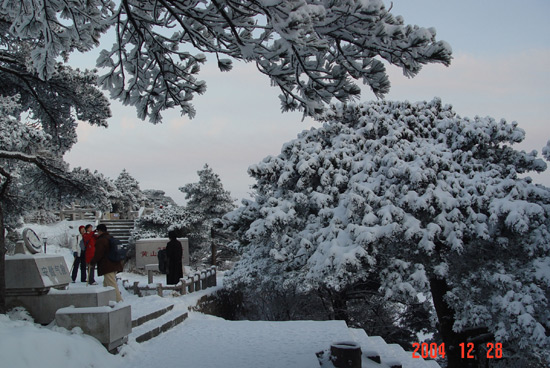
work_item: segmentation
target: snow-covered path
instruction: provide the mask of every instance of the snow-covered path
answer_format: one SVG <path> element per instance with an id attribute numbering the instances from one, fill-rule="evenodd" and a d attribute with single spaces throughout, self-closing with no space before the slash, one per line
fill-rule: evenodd
<path id="1" fill-rule="evenodd" d="M 228 321 L 218 318 L 197 313 L 190 313 L 189 319 L 175 328 L 148 342 L 137 345 L 131 344 L 122 353 L 129 352 L 120 368 L 131 368 L 163 366 L 162 362 L 181 362 L 181 366 L 207 368 L 234 367 L 277 368 L 284 367 L 319 368 L 319 362 L 314 354 L 329 347 L 332 342 L 352 339 L 344 321 L 315 322 L 311 321 L 281 322 L 272 322 Z M 128 350 L 139 349 L 139 355 Z"/>

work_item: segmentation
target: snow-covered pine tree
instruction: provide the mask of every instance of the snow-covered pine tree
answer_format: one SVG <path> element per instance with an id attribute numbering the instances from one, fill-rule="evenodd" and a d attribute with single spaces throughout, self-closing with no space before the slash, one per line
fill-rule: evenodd
<path id="1" fill-rule="evenodd" d="M 189 236 L 192 232 L 198 220 L 182 206 L 174 205 L 158 208 L 151 214 L 145 215 L 136 220 L 134 232 L 132 234 L 132 241 L 147 238 L 168 238 L 168 231 L 175 231 L 180 236 Z"/>
<path id="2" fill-rule="evenodd" d="M 37 74 L 28 69 L 34 44 L 25 43 L 9 35 L 6 22 L 0 22 L 0 78 L 2 85 L 0 92 L 0 313 L 5 309 L 5 280 L 4 275 L 5 245 L 4 232 L 5 226 L 13 226 L 26 211 L 39 208 L 56 209 L 77 199 L 82 203 L 105 209 L 109 207 L 108 197 L 115 189 L 109 181 L 101 175 L 81 168 L 70 170 L 63 160 L 63 154 L 69 150 L 76 141 L 77 119 L 94 125 L 105 126 L 110 115 L 109 103 L 97 87 L 97 77 L 93 72 L 74 70 L 56 62 L 51 62 L 52 74 L 48 81 L 41 80 Z"/>
<path id="3" fill-rule="evenodd" d="M 159 208 L 171 206 L 176 206 L 177 204 L 171 197 L 167 196 L 165 192 L 161 190 L 153 189 L 147 189 L 143 190 L 143 194 L 147 197 L 146 203 L 148 207 Z"/>
<path id="4" fill-rule="evenodd" d="M 435 29 L 406 25 L 401 16 L 393 16 L 381 0 L 345 1 L 288 0 L 277 2 L 250 0 L 242 1 L 228 0 L 195 2 L 174 0 L 159 1 L 127 0 L 118 2 L 103 0 L 76 1 L 52 0 L 41 2 L 22 0 L 0 2 L 0 14 L 10 33 L 33 44 L 30 63 L 43 81 L 53 76 L 55 60 L 76 50 L 85 52 L 97 47 L 103 34 L 109 30 L 115 33 L 113 46 L 101 51 L 97 64 L 106 71 L 101 78 L 101 85 L 109 90 L 112 97 L 136 107 L 140 118 L 148 118 L 155 123 L 161 121 L 161 111 L 178 105 L 183 113 L 192 117 L 196 114 L 191 99 L 206 90 L 205 82 L 196 78 L 208 54 L 215 56 L 220 71 L 231 70 L 233 60 L 254 62 L 260 72 L 270 78 L 271 84 L 280 88 L 283 110 L 302 110 L 309 115 L 318 114 L 326 103 L 332 100 L 347 101 L 360 95 L 358 80 L 369 86 L 377 97 L 386 94 L 390 86 L 383 61 L 401 67 L 406 76 L 415 76 L 426 63 L 450 64 L 451 48 L 444 42 L 436 40 Z"/>
<path id="5" fill-rule="evenodd" d="M 131 211 L 137 211 L 148 199 L 146 195 L 141 190 L 138 182 L 125 168 L 114 181 L 114 184 L 120 193 L 119 197 L 112 199 L 113 211 L 121 214 L 125 219 Z"/>
<path id="6" fill-rule="evenodd" d="M 217 226 L 216 222 L 220 220 L 226 214 L 236 208 L 234 200 L 231 196 L 230 192 L 225 190 L 219 176 L 206 163 L 202 170 L 196 171 L 199 177 L 199 181 L 195 183 L 189 183 L 178 189 L 185 194 L 187 202 L 185 209 L 195 220 L 191 234 L 194 244 L 195 251 L 200 249 L 199 254 L 195 255 L 195 259 L 200 259 L 210 253 L 210 248 L 212 240 L 212 231 L 217 232 L 217 237 L 231 238 L 230 234 L 224 233 L 223 229 Z"/>
<path id="7" fill-rule="evenodd" d="M 550 363 L 550 189 L 533 183 L 526 173 L 546 170 L 546 163 L 535 154 L 514 150 L 511 145 L 524 140 L 524 132 L 514 123 L 498 122 L 489 117 L 462 118 L 436 98 L 430 102 L 379 102 L 334 106 L 325 114 L 323 127 L 302 132 L 296 139 L 284 145 L 279 155 L 267 157 L 260 163 L 249 168 L 249 173 L 255 180 L 256 198 L 226 216 L 239 238 L 243 253 L 241 260 L 228 275 L 224 284 L 231 288 L 244 284 L 249 288 L 275 285 L 282 290 L 322 288 L 342 292 L 368 280 L 380 279 L 381 291 L 388 300 L 413 301 L 422 295 L 430 299 L 438 318 L 437 326 L 445 343 L 449 367 L 462 367 L 459 344 L 472 332 L 487 331 L 503 346 L 505 359 L 545 366 Z"/>

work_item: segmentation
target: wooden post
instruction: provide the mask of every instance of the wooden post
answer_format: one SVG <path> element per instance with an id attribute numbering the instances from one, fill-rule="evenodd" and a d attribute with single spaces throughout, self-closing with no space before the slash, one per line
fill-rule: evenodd
<path id="1" fill-rule="evenodd" d="M 161 283 L 157 283 L 157 292 L 158 296 L 163 297 L 163 290 L 162 285 Z"/>
<path id="2" fill-rule="evenodd" d="M 153 270 L 149 269 L 147 271 L 148 280 L 148 284 L 152 284 L 153 282 Z"/>

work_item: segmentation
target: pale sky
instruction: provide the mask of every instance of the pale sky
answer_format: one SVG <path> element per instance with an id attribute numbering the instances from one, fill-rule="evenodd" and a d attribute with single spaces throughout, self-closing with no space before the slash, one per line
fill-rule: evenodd
<path id="1" fill-rule="evenodd" d="M 207 81 L 207 92 L 193 100 L 197 113 L 193 120 L 181 115 L 178 108 L 163 114 L 165 121 L 157 126 L 138 119 L 134 108 L 112 101 L 112 116 L 107 129 L 94 127 L 81 123 L 78 129 L 79 141 L 65 157 L 72 167 L 79 166 L 99 171 L 114 180 L 124 168 L 139 181 L 141 189 L 161 189 L 179 203 L 184 204 L 184 195 L 177 189 L 185 184 L 198 181 L 197 171 L 207 162 L 220 177 L 225 188 L 237 199 L 248 198 L 253 180 L 247 173 L 248 166 L 259 162 L 266 156 L 279 154 L 283 144 L 295 138 L 299 132 L 316 124 L 311 120 L 302 121 L 302 113 L 281 113 L 277 88 L 271 87 L 268 79 L 257 71 L 252 64 L 236 63 L 230 73 L 221 73 L 212 65 L 204 65 L 198 78 Z M 515 148 L 540 151 L 550 138 L 550 21 L 550 0 L 525 0 L 521 2 L 509 0 L 394 0 L 392 14 L 404 16 L 405 23 L 436 28 L 438 40 L 445 40 L 452 46 L 454 60 L 449 68 L 434 64 L 426 65 L 417 77 L 410 79 L 403 77 L 400 69 L 387 65 L 393 87 L 385 99 L 419 101 L 440 97 L 444 104 L 451 104 L 456 112 L 463 117 L 490 116 L 498 120 L 517 121 L 526 132 L 526 140 Z M 75 67 L 94 67 L 95 54 L 72 58 Z M 541 175 L 531 175 L 535 181 L 550 186 L 550 169 Z M 376 99 L 365 86 L 360 101 Z"/>

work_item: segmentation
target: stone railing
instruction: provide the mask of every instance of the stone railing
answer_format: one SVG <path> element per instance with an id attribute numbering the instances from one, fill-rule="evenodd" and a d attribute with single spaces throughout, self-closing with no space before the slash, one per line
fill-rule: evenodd
<path id="1" fill-rule="evenodd" d="M 97 220 L 102 217 L 102 212 L 96 210 L 92 208 L 82 208 L 73 206 L 72 208 L 60 210 L 58 214 L 60 221 L 69 220 L 73 221 L 80 220 L 88 220 L 93 221 Z"/>
<path id="2" fill-rule="evenodd" d="M 155 291 L 157 295 L 162 297 L 165 290 L 177 291 L 182 295 L 206 289 L 217 285 L 216 274 L 216 266 L 211 266 L 210 268 L 198 271 L 191 275 L 186 275 L 175 285 L 164 285 L 161 283 L 153 283 L 153 272 L 158 270 L 158 265 L 156 264 L 146 265 L 146 269 L 148 273 L 148 281 L 147 285 L 140 284 L 140 282 L 136 281 L 131 286 L 127 279 L 123 281 L 123 286 L 128 290 L 141 297 L 151 291 Z"/>
<path id="3" fill-rule="evenodd" d="M 134 220 L 146 215 L 153 213 L 155 209 L 151 207 L 142 207 L 137 211 L 131 211 L 122 214 L 99 211 L 93 208 L 84 208 L 72 203 L 71 207 L 65 208 L 59 211 L 58 215 L 61 221 L 66 220 L 91 220 L 89 221 L 102 219 L 104 220 L 121 219 Z"/>

